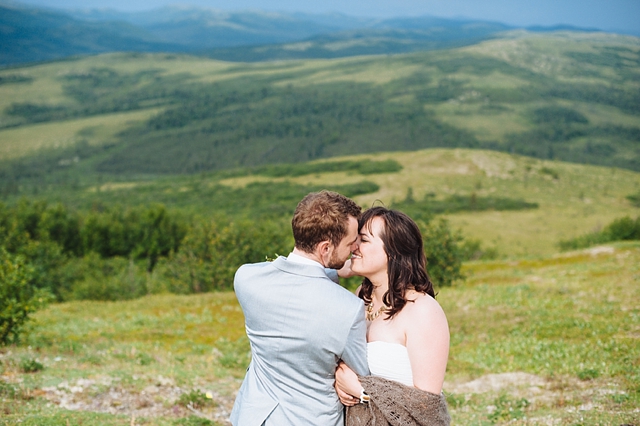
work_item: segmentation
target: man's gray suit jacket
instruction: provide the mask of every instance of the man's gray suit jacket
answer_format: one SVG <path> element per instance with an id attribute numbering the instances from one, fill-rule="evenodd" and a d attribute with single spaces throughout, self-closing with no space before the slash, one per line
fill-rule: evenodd
<path id="1" fill-rule="evenodd" d="M 280 256 L 276 261 L 243 265 L 236 273 L 234 284 L 236 295 L 245 315 L 246 332 L 251 344 L 252 359 L 231 413 L 231 421 L 234 426 L 286 426 L 290 425 L 343 426 L 343 408 L 334 389 L 335 369 L 340 358 L 358 374 L 365 375 L 369 374 L 366 356 L 366 327 L 363 301 L 330 279 L 324 267 L 297 263 Z M 332 271 L 333 278 L 337 281 L 337 274 Z"/>

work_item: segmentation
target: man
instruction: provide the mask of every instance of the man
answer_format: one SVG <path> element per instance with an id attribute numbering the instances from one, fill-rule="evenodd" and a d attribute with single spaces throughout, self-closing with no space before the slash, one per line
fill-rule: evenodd
<path id="1" fill-rule="evenodd" d="M 337 426 L 343 424 L 343 407 L 339 401 L 333 386 L 337 363 L 341 359 L 358 374 L 368 375 L 368 368 L 366 358 L 366 330 L 363 301 L 337 284 L 337 269 L 341 269 L 357 244 L 358 228 L 357 220 L 362 210 L 354 201 L 334 192 L 323 191 L 309 194 L 298 204 L 292 220 L 295 248 L 287 258 L 279 257 L 272 262 L 243 265 L 236 273 L 234 284 L 236 295 L 244 312 L 246 329 L 251 345 L 252 359 L 231 413 L 231 421 L 234 426 L 269 426 L 306 425 Z"/>

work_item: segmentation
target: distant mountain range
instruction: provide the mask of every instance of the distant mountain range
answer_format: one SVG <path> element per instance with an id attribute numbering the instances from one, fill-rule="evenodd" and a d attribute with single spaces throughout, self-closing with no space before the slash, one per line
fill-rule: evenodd
<path id="1" fill-rule="evenodd" d="M 494 22 L 447 19 L 430 17 L 398 18 L 383 20 L 357 18 L 338 14 L 322 15 L 270 13 L 253 11 L 241 12 L 223 12 L 211 9 L 188 7 L 167 7 L 144 12 L 127 13 L 110 10 L 86 10 L 70 12 L 30 7 L 14 2 L 0 1 L 0 65 L 20 64 L 66 58 L 70 56 L 102 53 L 111 51 L 168 52 L 192 53 L 230 61 L 254 61 L 299 58 L 328 58 L 368 54 L 385 54 L 445 48 L 467 45 L 491 38 L 514 27 Z M 573 30 L 578 31 L 594 31 L 598 30 L 564 26 L 560 27 L 531 27 L 532 31 Z"/>

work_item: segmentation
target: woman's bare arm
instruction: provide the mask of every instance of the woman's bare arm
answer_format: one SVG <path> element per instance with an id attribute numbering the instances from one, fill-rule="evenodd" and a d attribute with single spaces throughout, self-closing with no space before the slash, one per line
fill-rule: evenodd
<path id="1" fill-rule="evenodd" d="M 335 388 L 341 402 L 346 406 L 352 406 L 360 402 L 360 395 L 363 388 L 356 374 L 344 362 L 340 362 L 336 371 L 336 375 Z"/>
<path id="2" fill-rule="evenodd" d="M 436 300 L 428 296 L 418 298 L 414 303 L 406 304 L 407 315 L 402 319 L 405 323 L 406 343 L 412 370 L 414 385 L 415 387 L 438 395 L 442 390 L 448 357 L 450 337 L 446 315 Z"/>

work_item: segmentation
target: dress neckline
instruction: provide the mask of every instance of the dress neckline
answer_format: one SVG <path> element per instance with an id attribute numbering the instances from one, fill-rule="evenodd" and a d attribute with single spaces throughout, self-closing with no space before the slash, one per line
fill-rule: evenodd
<path id="1" fill-rule="evenodd" d="M 399 346 L 406 349 L 406 346 L 400 343 L 391 342 L 381 341 L 370 341 L 372 342 L 367 342 L 368 344 L 381 343 L 381 344 L 394 345 Z"/>

